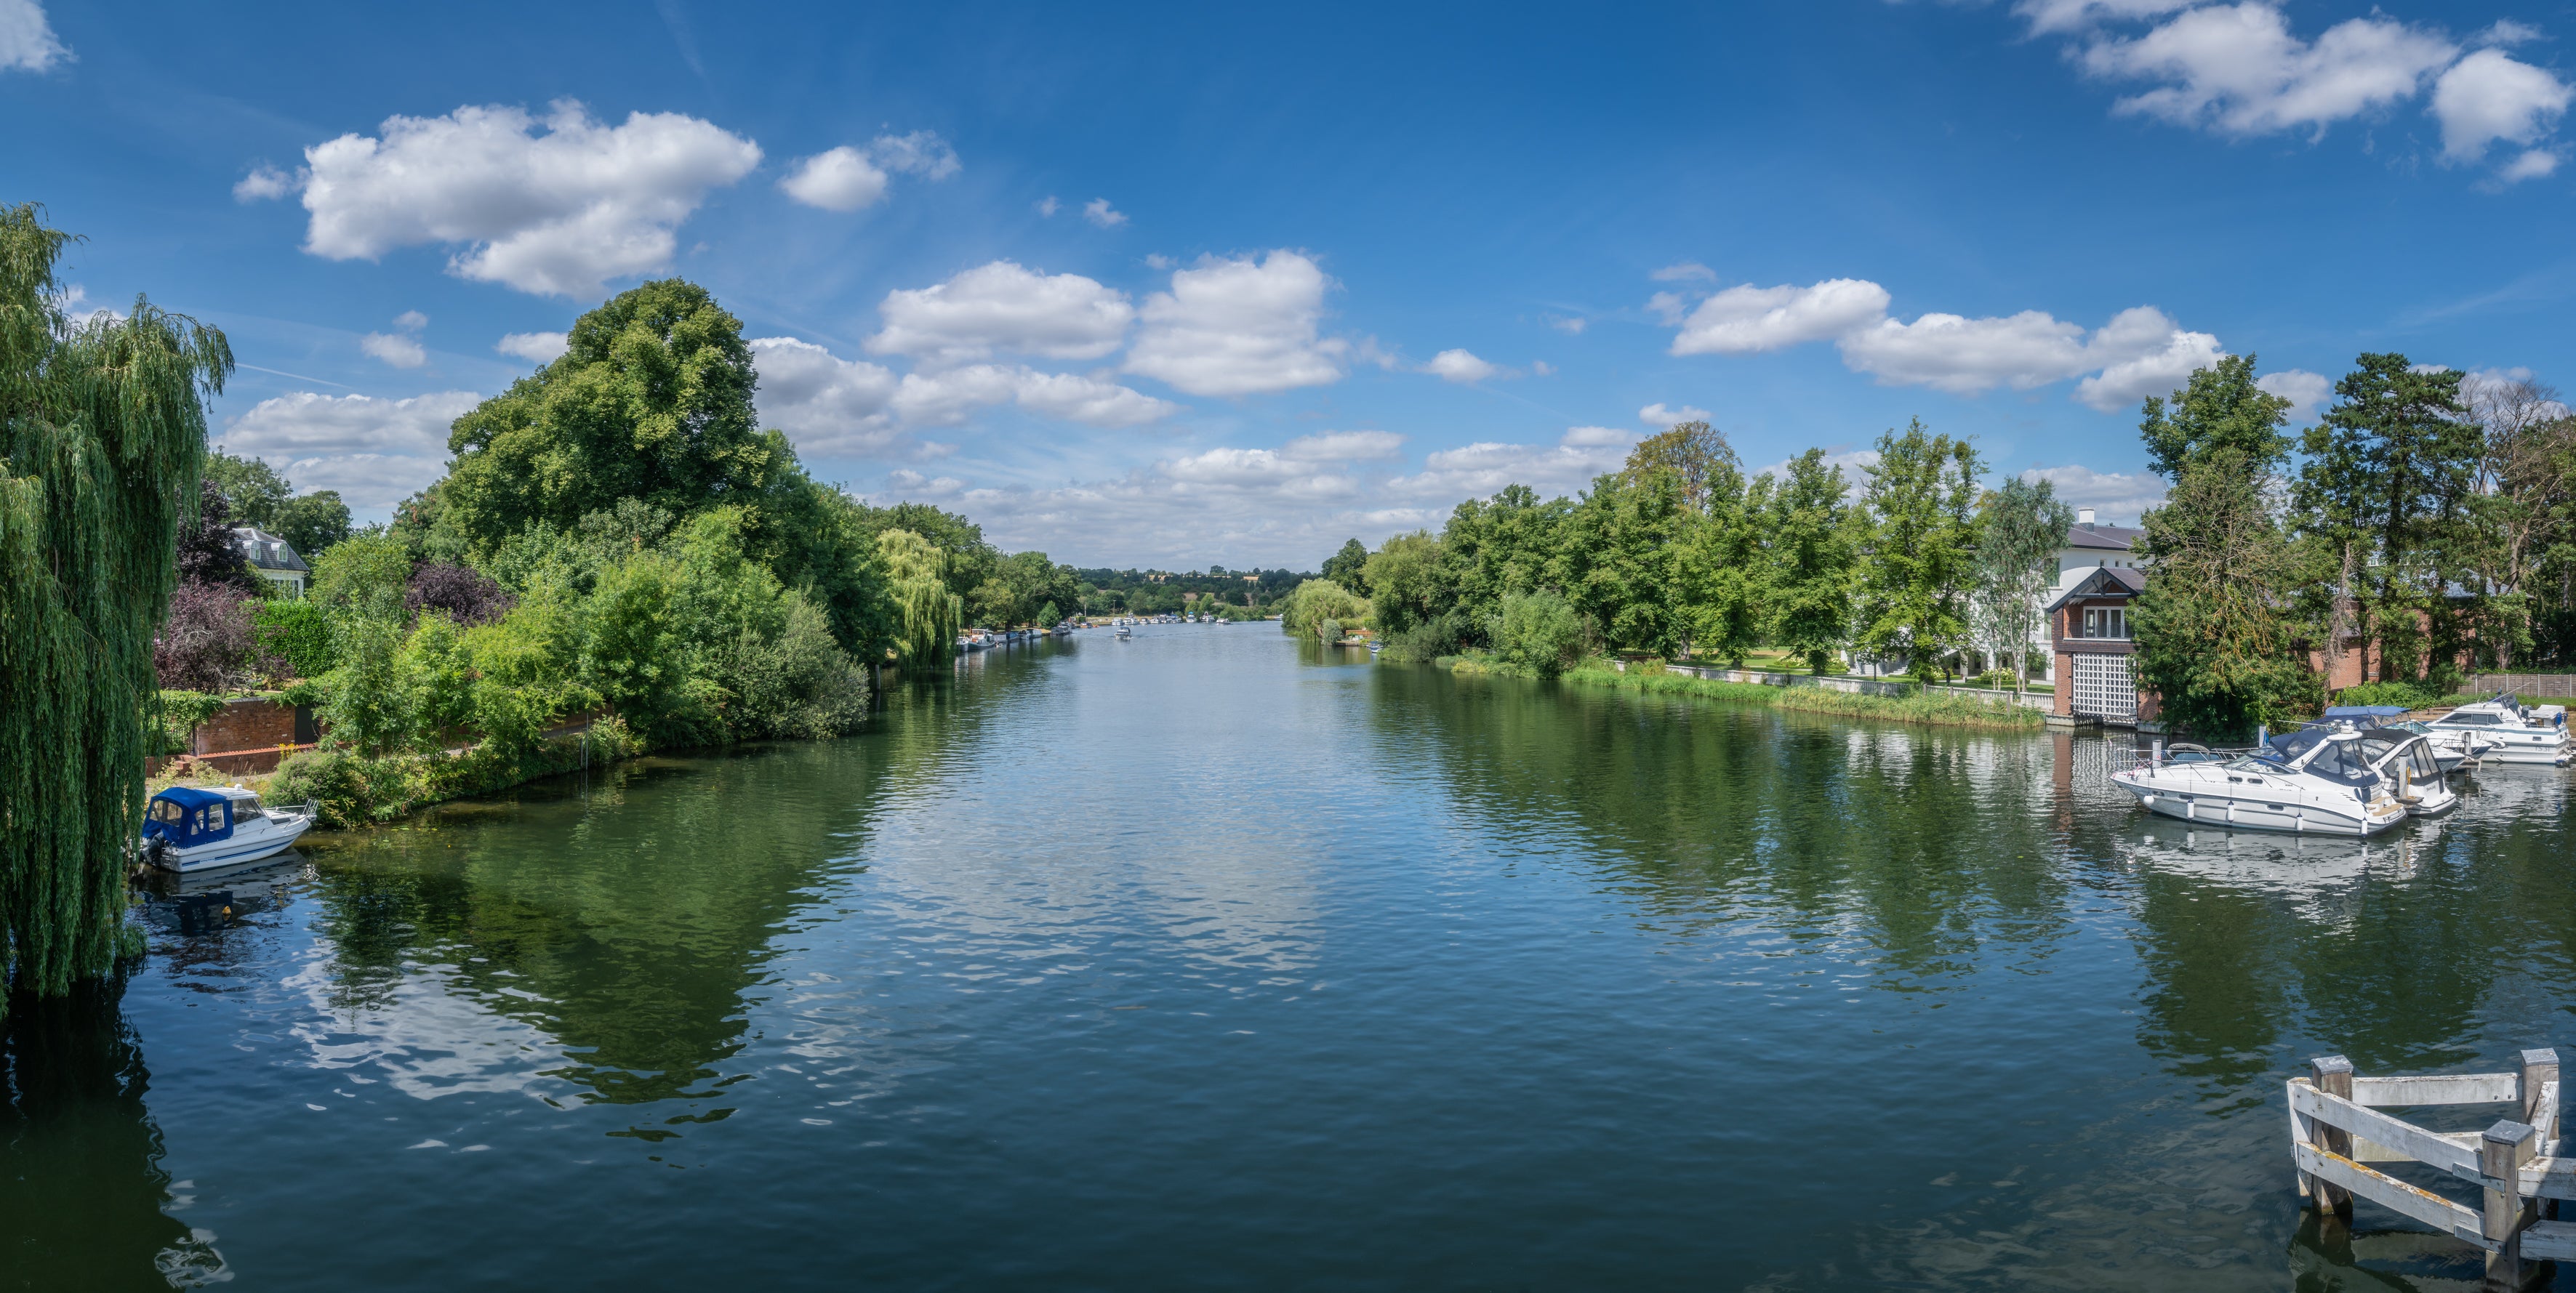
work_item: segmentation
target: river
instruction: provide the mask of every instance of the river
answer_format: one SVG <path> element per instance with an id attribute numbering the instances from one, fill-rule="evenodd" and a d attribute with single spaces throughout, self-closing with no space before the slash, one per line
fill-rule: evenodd
<path id="1" fill-rule="evenodd" d="M 1154 627 L 971 658 L 955 683 L 895 693 L 869 733 L 846 740 L 640 762 L 308 846 L 296 862 L 227 881 L 241 914 L 217 929 L 181 928 L 164 893 L 149 897 L 150 955 L 118 994 L 17 1009 L 0 1050 L 0 1287 L 130 1289 L 228 1278 L 249 1289 L 882 1288 L 2191 1289 L 2439 1287 L 2476 1269 L 2454 1250 L 2366 1233 L 2358 1246 L 2301 1227 L 2280 1084 L 2310 1054 L 2347 1052 L 2363 1073 L 2486 1067 L 2564 1035 L 2576 911 L 2562 771 L 2481 771 L 2458 815 L 2367 844 L 2200 832 L 2145 817 L 2103 780 L 2127 739 L 1948 732 L 1367 664 L 1255 625 Z"/>

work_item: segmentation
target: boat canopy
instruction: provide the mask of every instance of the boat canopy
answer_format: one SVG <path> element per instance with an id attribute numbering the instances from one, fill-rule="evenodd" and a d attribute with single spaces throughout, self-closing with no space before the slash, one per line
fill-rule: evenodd
<path id="1" fill-rule="evenodd" d="M 2397 717 L 2409 712 L 2405 706 L 2384 705 L 2380 706 L 2339 706 L 2326 708 L 2320 716 L 2325 719 L 2384 719 Z"/>
<path id="2" fill-rule="evenodd" d="M 2364 753 L 2359 747 L 2358 737 L 2314 728 L 2272 737 L 2269 742 L 2279 761 L 2302 772 L 2345 785 L 2366 789 L 2377 785 L 2378 776 L 2365 760 Z"/>
<path id="3" fill-rule="evenodd" d="M 181 848 L 230 839 L 233 829 L 231 800 L 220 792 L 176 785 L 153 796 L 146 808 L 144 831 L 147 838 L 166 839 L 171 846 Z"/>

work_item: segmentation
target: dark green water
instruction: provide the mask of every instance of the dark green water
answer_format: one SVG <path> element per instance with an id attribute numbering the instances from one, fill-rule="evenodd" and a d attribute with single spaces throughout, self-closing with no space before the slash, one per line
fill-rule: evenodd
<path id="1" fill-rule="evenodd" d="M 2365 1072 L 2487 1068 L 2566 1034 L 2576 902 L 2560 771 L 2490 769 L 2458 816 L 2367 845 L 2214 834 L 2147 819 L 2102 780 L 2125 741 L 1944 733 L 1340 662 L 1262 626 L 1160 628 L 975 660 L 956 685 L 894 698 L 873 733 L 841 742 L 644 764 L 308 849 L 301 862 L 229 883 L 250 912 L 226 929 L 181 933 L 155 898 L 150 959 L 117 996 L 16 1010 L 0 1053 L 0 1287 L 129 1289 L 226 1276 L 242 1289 L 1041 1288 L 2438 1288 L 2475 1270 L 2446 1247 L 2303 1233 L 2290 1176 L 2280 1081 L 2307 1055 L 2342 1050 Z"/>

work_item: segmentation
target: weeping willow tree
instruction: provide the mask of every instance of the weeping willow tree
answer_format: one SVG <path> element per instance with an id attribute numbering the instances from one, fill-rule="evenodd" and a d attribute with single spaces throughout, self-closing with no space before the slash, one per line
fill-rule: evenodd
<path id="1" fill-rule="evenodd" d="M 18 989 L 51 996 L 113 968 L 124 904 L 122 860 L 140 825 L 146 721 L 156 698 L 151 646 L 174 586 L 176 531 L 195 506 L 206 432 L 205 403 L 232 370 L 232 357 L 221 333 L 137 300 L 130 314 L 74 322 L 64 315 L 53 269 L 70 236 L 47 226 L 33 204 L 0 209 L 0 960 Z"/>
<path id="2" fill-rule="evenodd" d="M 950 592 L 944 577 L 946 555 L 916 532 L 892 528 L 879 534 L 879 549 L 887 567 L 890 597 L 898 620 L 897 650 L 906 667 L 925 672 L 930 661 L 943 666 L 953 655 L 963 620 L 962 599 Z"/>

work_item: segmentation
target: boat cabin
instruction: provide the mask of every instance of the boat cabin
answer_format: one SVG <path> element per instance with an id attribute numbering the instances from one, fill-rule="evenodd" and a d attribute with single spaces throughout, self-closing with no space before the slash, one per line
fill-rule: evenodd
<path id="1" fill-rule="evenodd" d="M 230 839 L 238 815 L 256 815 L 259 811 L 255 796 L 249 799 L 247 811 L 236 808 L 234 796 L 223 791 L 176 785 L 153 796 L 146 807 L 144 837 L 166 840 L 173 848 L 187 848 Z"/>

